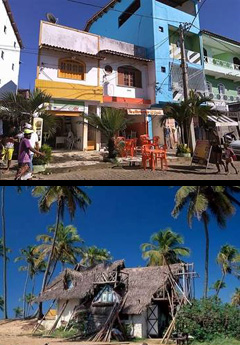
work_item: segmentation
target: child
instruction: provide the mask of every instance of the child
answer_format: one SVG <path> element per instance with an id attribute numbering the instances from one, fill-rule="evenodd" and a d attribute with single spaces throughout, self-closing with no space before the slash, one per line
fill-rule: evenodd
<path id="1" fill-rule="evenodd" d="M 233 150 L 229 145 L 230 144 L 226 144 L 224 145 L 225 151 L 226 167 L 226 171 L 228 175 L 230 173 L 229 170 L 228 166 L 230 162 L 231 165 L 234 169 L 237 175 L 238 173 L 238 171 L 234 165 L 233 162 L 236 158 L 236 157 Z"/>

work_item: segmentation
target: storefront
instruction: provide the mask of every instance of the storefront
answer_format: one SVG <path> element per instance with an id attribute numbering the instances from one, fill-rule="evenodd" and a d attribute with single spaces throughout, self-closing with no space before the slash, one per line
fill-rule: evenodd
<path id="1" fill-rule="evenodd" d="M 87 118 L 88 114 L 93 113 L 98 114 L 99 108 L 97 105 L 92 105 L 86 102 L 77 101 L 57 100 L 55 98 L 47 108 L 52 115 L 56 116 L 56 133 L 53 138 L 49 138 L 46 132 L 43 132 L 43 140 L 54 148 L 57 149 L 63 149 L 90 150 L 94 150 L 99 149 L 100 141 L 99 137 L 96 131 L 93 127 L 88 124 Z"/>

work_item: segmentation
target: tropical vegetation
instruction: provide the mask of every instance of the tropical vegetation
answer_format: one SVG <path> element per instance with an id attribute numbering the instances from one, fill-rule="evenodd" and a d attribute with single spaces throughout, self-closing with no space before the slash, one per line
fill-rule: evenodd
<path id="1" fill-rule="evenodd" d="M 150 243 L 144 243 L 141 245 L 142 255 L 143 259 L 147 260 L 147 266 L 157 266 L 168 265 L 176 263 L 181 262 L 181 257 L 188 256 L 190 255 L 190 249 L 186 247 L 182 246 L 184 240 L 182 236 L 174 232 L 169 228 L 158 232 L 153 234 L 150 239 Z"/>
<path id="2" fill-rule="evenodd" d="M 111 256 L 110 252 L 105 249 L 101 248 L 97 248 L 96 246 L 92 246 L 90 247 L 86 247 L 81 249 L 81 259 L 80 264 L 81 264 L 87 267 L 90 267 L 97 264 L 110 261 L 112 260 L 112 256 Z"/>
<path id="3" fill-rule="evenodd" d="M 126 126 L 129 121 L 127 119 L 123 110 L 114 108 L 103 108 L 102 112 L 101 117 L 95 114 L 91 114 L 87 117 L 89 124 L 93 126 L 98 130 L 106 137 L 108 149 L 109 153 L 107 157 L 111 159 L 116 157 L 117 153 L 115 146 L 115 138 L 119 132 L 125 130 Z"/>
<path id="4" fill-rule="evenodd" d="M 231 301 L 232 305 L 240 307 L 240 288 L 236 288 L 234 293 L 231 299 Z"/>
<path id="5" fill-rule="evenodd" d="M 19 307 L 15 307 L 13 310 L 15 314 L 15 318 L 17 318 L 18 319 L 23 317 L 23 312 L 22 308 L 18 306 Z"/>
<path id="6" fill-rule="evenodd" d="M 211 217 L 215 218 L 219 227 L 224 228 L 226 225 L 227 219 L 235 214 L 236 210 L 234 205 L 240 205 L 240 202 L 234 197 L 234 193 L 240 193 L 240 187 L 210 186 L 181 186 L 178 190 L 175 196 L 175 206 L 172 212 L 173 217 L 177 218 L 180 212 L 186 207 L 187 209 L 187 220 L 190 227 L 192 227 L 192 221 L 194 217 L 203 222 L 206 243 L 205 252 L 205 269 L 204 292 L 204 297 L 206 298 L 208 294 L 209 247 L 209 222 Z"/>

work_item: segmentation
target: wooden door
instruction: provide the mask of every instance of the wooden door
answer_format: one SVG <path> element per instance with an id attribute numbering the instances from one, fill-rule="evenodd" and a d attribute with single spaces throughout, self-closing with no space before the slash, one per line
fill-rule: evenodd
<path id="1" fill-rule="evenodd" d="M 148 307 L 147 312 L 147 330 L 148 336 L 152 337 L 158 337 L 159 333 L 158 320 L 158 305 L 152 305 Z"/>

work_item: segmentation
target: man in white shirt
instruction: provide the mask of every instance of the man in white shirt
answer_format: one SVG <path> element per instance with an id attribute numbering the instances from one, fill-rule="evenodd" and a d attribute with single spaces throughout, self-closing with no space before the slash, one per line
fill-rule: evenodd
<path id="1" fill-rule="evenodd" d="M 39 151 L 39 147 L 38 136 L 36 132 L 35 131 L 31 134 L 30 143 L 31 147 L 37 150 L 38 151 Z M 33 171 L 33 165 L 32 163 L 34 155 L 34 152 L 30 151 L 30 160 L 31 158 L 30 166 L 30 170 Z"/>

